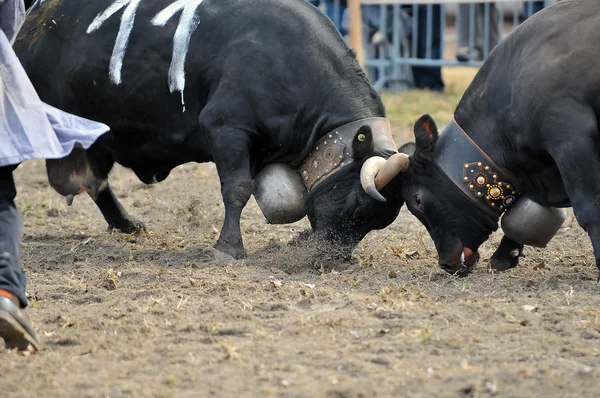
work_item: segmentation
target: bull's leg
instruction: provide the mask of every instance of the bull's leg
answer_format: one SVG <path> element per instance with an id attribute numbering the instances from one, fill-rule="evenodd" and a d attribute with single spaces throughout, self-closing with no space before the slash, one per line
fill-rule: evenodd
<path id="1" fill-rule="evenodd" d="M 524 245 L 518 243 L 505 236 L 504 235 L 499 246 L 490 259 L 490 267 L 497 271 L 504 271 L 513 268 L 517 266 L 524 247 Z"/>
<path id="2" fill-rule="evenodd" d="M 220 126 L 209 130 L 212 144 L 213 157 L 221 183 L 221 191 L 225 208 L 225 219 L 220 236 L 214 247 L 220 252 L 237 259 L 244 257 L 246 253 L 243 244 L 240 225 L 241 212 L 252 195 L 252 181 L 250 169 L 250 139 L 247 133 L 227 126 Z"/>
<path id="3" fill-rule="evenodd" d="M 121 204 L 110 187 L 107 182 L 105 187 L 99 194 L 95 201 L 95 202 L 108 224 L 109 231 L 115 228 L 125 233 L 131 233 L 138 232 L 145 229 L 145 225 L 140 221 L 130 216 Z"/>
<path id="4" fill-rule="evenodd" d="M 576 104 L 561 104 L 560 109 L 555 112 L 549 110 L 548 114 L 553 116 L 544 134 L 547 139 L 547 149 L 558 166 L 564 185 L 575 215 L 581 227 L 586 230 L 592 242 L 596 265 L 600 270 L 600 151 L 598 126 L 595 115 L 589 107 Z M 559 142 L 552 142 L 551 137 L 560 137 Z M 600 275 L 598 281 L 600 287 Z"/>

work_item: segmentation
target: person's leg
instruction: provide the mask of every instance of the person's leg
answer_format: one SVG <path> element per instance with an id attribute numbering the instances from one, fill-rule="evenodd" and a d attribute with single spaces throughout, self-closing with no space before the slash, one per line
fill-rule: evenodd
<path id="1" fill-rule="evenodd" d="M 327 0 L 325 4 L 326 4 L 326 13 L 328 16 L 334 23 L 336 27 L 342 36 L 345 36 L 347 32 L 343 27 L 343 21 L 344 13 L 346 9 L 346 3 L 340 0 L 337 8 L 334 1 L 335 0 Z M 336 7 L 338 12 L 336 14 Z"/>
<path id="2" fill-rule="evenodd" d="M 490 28 L 489 53 L 499 44 L 501 37 L 500 27 L 498 22 L 500 14 L 499 13 L 498 8 L 495 3 L 490 3 L 490 12 L 489 16 L 490 20 L 489 19 Z"/>
<path id="3" fill-rule="evenodd" d="M 477 60 L 481 58 L 481 53 L 479 49 L 482 42 L 482 33 L 480 33 L 482 18 L 483 18 L 482 14 L 483 8 L 481 8 L 482 4 L 478 3 L 470 3 L 468 4 L 461 4 L 456 12 L 460 13 L 459 23 L 457 27 L 457 47 L 456 56 L 458 61 L 463 62 L 467 62 Z M 470 44 L 471 30 L 473 30 L 473 47 L 469 48 Z"/>
<path id="4" fill-rule="evenodd" d="M 531 1 L 529 2 L 525 2 L 524 5 L 524 15 L 525 19 L 527 19 L 537 12 L 544 8 L 544 1 Z"/>
<path id="5" fill-rule="evenodd" d="M 424 88 L 440 92 L 444 92 L 444 85 L 441 73 L 441 67 L 429 67 L 413 66 L 412 70 L 415 86 L 418 88 Z M 432 34 L 431 59 L 442 59 L 441 48 L 442 32 L 440 31 L 441 11 L 441 7 L 438 3 L 431 6 L 432 12 Z M 418 8 L 418 31 L 411 34 L 418 34 L 418 52 L 417 56 L 420 58 L 425 58 L 427 54 L 427 5 L 420 5 Z"/>
<path id="6" fill-rule="evenodd" d="M 485 18 L 485 4 L 476 4 L 476 18 L 475 41 L 475 46 L 476 52 L 473 59 L 480 61 L 489 55 L 493 49 L 499 42 L 500 33 L 498 27 L 498 12 L 495 3 L 489 3 L 488 19 Z M 488 53 L 485 55 L 485 42 L 486 38 L 485 25 L 487 23 L 489 28 L 488 33 Z"/>
<path id="7" fill-rule="evenodd" d="M 20 215 L 15 207 L 14 200 L 16 192 L 12 174 L 13 167 L 0 167 L 0 290 L 4 290 L 9 292 L 17 298 L 23 308 L 27 306 L 27 300 L 25 296 L 25 289 L 27 281 L 26 276 L 19 262 L 20 257 L 21 221 Z"/>
<path id="8" fill-rule="evenodd" d="M 534 4 L 534 13 L 540 11 L 544 8 L 544 1 L 535 1 Z"/>
<path id="9" fill-rule="evenodd" d="M 14 203 L 16 192 L 12 172 L 15 167 L 0 167 L 0 338 L 3 338 L 8 348 L 17 348 L 23 350 L 30 344 L 37 349 L 39 340 L 22 309 L 27 306 L 25 291 L 27 280 L 24 270 L 20 266 L 21 217 Z"/>
<path id="10" fill-rule="evenodd" d="M 471 4 L 458 4 L 457 9 L 457 24 L 456 28 L 457 40 L 457 47 L 469 47 L 469 34 L 470 10 Z"/>

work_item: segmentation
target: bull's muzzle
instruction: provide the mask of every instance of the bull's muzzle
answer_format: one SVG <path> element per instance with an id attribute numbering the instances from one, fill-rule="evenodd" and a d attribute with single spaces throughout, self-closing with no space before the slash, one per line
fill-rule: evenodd
<path id="1" fill-rule="evenodd" d="M 374 156 L 366 160 L 362 167 L 360 176 L 361 184 L 366 193 L 373 198 L 381 202 L 386 202 L 386 199 L 378 192 L 382 189 L 399 174 L 407 170 L 410 165 L 410 161 L 409 156 L 403 153 L 396 153 L 386 160 L 378 156 Z"/>
<path id="2" fill-rule="evenodd" d="M 471 273 L 477 266 L 480 258 L 479 253 L 470 249 L 471 248 L 459 246 L 450 256 L 444 258 L 440 257 L 440 266 L 442 269 L 450 274 L 455 275 L 460 277 L 464 277 Z"/>

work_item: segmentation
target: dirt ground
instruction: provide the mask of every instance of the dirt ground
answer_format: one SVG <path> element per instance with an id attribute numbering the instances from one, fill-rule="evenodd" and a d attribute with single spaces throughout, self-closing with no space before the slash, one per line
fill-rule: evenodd
<path id="1" fill-rule="evenodd" d="M 147 223 L 148 235 L 134 236 L 107 232 L 104 220 L 89 197 L 78 197 L 71 208 L 48 187 L 42 162 L 25 162 L 15 173 L 20 192 L 18 205 L 24 216 L 23 264 L 29 275 L 30 314 L 44 344 L 44 351 L 31 358 L 0 349 L 0 389 L 4 396 L 118 397 L 125 396 L 283 396 L 367 397 L 384 396 L 600 396 L 597 382 L 600 330 L 600 293 L 595 284 L 596 273 L 590 242 L 571 216 L 546 250 L 528 248 L 518 269 L 499 274 L 488 273 L 485 262 L 465 280 L 451 277 L 437 267 L 434 246 L 423 227 L 405 209 L 389 229 L 371 233 L 355 251 L 351 262 L 330 264 L 327 256 L 312 256 L 311 250 L 286 245 L 292 235 L 308 227 L 306 220 L 287 226 L 267 226 L 253 199 L 243 214 L 243 232 L 249 255 L 245 261 L 223 263 L 213 260 L 213 246 L 224 213 L 214 166 L 190 164 L 177 168 L 165 182 L 154 186 L 143 186 L 128 169 L 116 168 L 111 183 L 127 209 Z M 500 238 L 497 233 L 481 252 L 485 261 Z"/>
<path id="2" fill-rule="evenodd" d="M 481 248 L 482 263 L 471 276 L 458 280 L 439 269 L 433 244 L 424 228 L 404 209 L 390 228 L 370 233 L 354 252 L 351 261 L 339 262 L 305 247 L 289 246 L 290 238 L 309 227 L 306 220 L 283 226 L 267 225 L 253 198 L 243 213 L 242 226 L 248 259 L 228 263 L 215 260 L 213 246 L 222 223 L 223 211 L 214 164 L 186 164 L 175 169 L 167 180 L 151 187 L 140 183 L 131 171 L 117 167 L 111 175 L 112 186 L 129 213 L 147 223 L 148 233 L 137 236 L 106 232 L 106 223 L 89 197 L 79 196 L 71 207 L 48 186 L 42 161 L 24 162 L 15 173 L 19 191 L 18 206 L 24 216 L 22 263 L 29 275 L 30 315 L 44 345 L 42 353 L 28 358 L 0 347 L 0 389 L 3 397 L 194 397 L 205 396 L 228 397 L 586 397 L 599 396 L 600 292 L 595 283 L 597 273 L 589 240 L 571 215 L 546 249 L 526 248 L 519 268 L 502 273 L 490 273 L 486 263 L 501 237 L 498 232 Z M 396 130 L 396 143 L 405 142 L 407 130 Z M 454 102 L 461 89 L 448 86 Z M 385 100 L 394 111 L 393 98 L 387 96 Z M 419 94 L 419 98 L 435 99 L 432 94 Z M 419 112 L 431 103 L 416 105 Z"/>

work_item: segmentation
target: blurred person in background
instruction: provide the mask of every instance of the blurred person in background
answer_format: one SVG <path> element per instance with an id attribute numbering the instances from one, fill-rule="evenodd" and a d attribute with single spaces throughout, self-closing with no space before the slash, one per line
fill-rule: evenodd
<path id="1" fill-rule="evenodd" d="M 532 1 L 530 2 L 525 2 L 524 7 L 524 15 L 525 19 L 529 18 L 530 17 L 537 12 L 543 9 L 544 7 L 544 1 Z"/>
<path id="2" fill-rule="evenodd" d="M 432 37 L 430 59 L 438 60 L 443 58 L 442 49 L 443 36 L 440 25 L 442 16 L 442 12 L 440 4 L 432 4 L 430 5 L 417 5 L 418 20 L 417 23 L 418 28 L 417 32 L 412 31 L 409 40 L 412 40 L 412 35 L 417 35 L 417 58 L 425 58 L 427 55 L 427 14 L 429 6 L 431 7 L 431 24 L 432 22 L 431 33 Z M 415 87 L 421 89 L 427 89 L 438 92 L 443 92 L 445 87 L 442 77 L 440 66 L 413 66 L 412 69 Z M 414 19 L 413 10 L 413 6 L 403 6 Z"/>
<path id="3" fill-rule="evenodd" d="M 342 35 L 342 36 L 346 36 L 348 32 L 348 28 L 347 5 L 347 0 L 339 0 L 339 5 L 336 11 L 336 5 L 334 0 L 309 0 L 310 3 L 319 8 L 322 2 L 325 6 L 325 12 L 328 17 L 335 23 L 338 30 Z"/>
<path id="4" fill-rule="evenodd" d="M 500 41 L 499 23 L 497 8 L 494 3 L 489 3 L 489 14 L 487 22 L 489 25 L 488 54 L 484 54 L 485 50 L 485 32 L 484 28 L 485 20 L 485 3 L 458 4 L 457 19 L 458 23 L 457 28 L 457 60 L 462 62 L 475 61 L 482 61 Z M 470 43 L 471 19 L 471 8 L 473 8 L 474 18 L 474 33 L 473 48 L 469 48 Z"/>
<path id="5" fill-rule="evenodd" d="M 407 39 L 411 58 L 427 58 L 427 19 L 428 5 L 424 4 L 418 5 L 402 5 L 400 15 L 402 29 L 400 35 Z M 367 30 L 369 39 L 373 44 L 378 45 L 384 42 L 393 44 L 393 5 L 387 5 L 387 27 L 386 31 L 382 33 L 381 20 L 381 5 L 376 5 L 362 5 L 363 23 Z M 443 92 L 445 88 L 441 72 L 441 66 L 411 66 L 415 88 L 432 90 L 438 92 Z M 441 6 L 437 4 L 431 4 L 431 40 L 430 59 L 442 59 L 442 43 L 443 37 L 440 26 L 442 14 Z M 417 44 L 416 49 L 416 54 L 412 54 L 412 35 L 416 35 Z M 413 19 L 417 17 L 417 30 L 414 32 Z M 381 47 L 377 51 L 384 51 Z"/>

